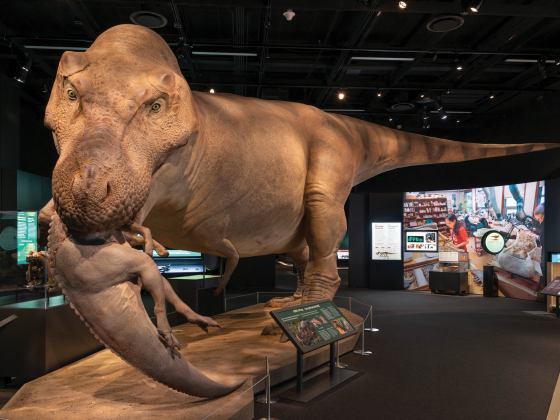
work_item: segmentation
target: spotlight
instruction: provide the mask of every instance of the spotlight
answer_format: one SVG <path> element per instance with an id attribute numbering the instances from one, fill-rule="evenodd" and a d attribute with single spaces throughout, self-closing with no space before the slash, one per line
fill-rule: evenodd
<path id="1" fill-rule="evenodd" d="M 454 62 L 457 70 L 459 70 L 459 71 L 463 69 L 463 66 L 461 62 L 458 57 L 459 56 L 456 56 Z"/>
<path id="2" fill-rule="evenodd" d="M 423 129 L 429 129 L 430 127 L 428 119 L 427 107 L 424 107 L 423 110 Z"/>
<path id="3" fill-rule="evenodd" d="M 28 73 L 32 66 L 32 60 L 31 58 L 27 58 L 26 62 L 22 65 L 20 70 L 18 76 L 14 77 L 15 80 L 21 83 L 24 83 Z"/>
<path id="4" fill-rule="evenodd" d="M 407 3 L 404 1 L 399 1 L 398 6 L 399 4 L 399 8 L 404 9 L 407 7 Z"/>
<path id="5" fill-rule="evenodd" d="M 377 96 L 379 97 L 383 96 L 382 95 L 381 91 L 377 91 Z"/>
<path id="6" fill-rule="evenodd" d="M 560 65 L 560 57 L 557 56 L 555 59 L 555 63 L 557 66 Z"/>
<path id="7" fill-rule="evenodd" d="M 458 119 L 455 121 L 458 123 L 460 123 L 460 120 Z"/>
<path id="8" fill-rule="evenodd" d="M 292 9 L 288 9 L 287 11 L 283 13 L 283 16 L 289 21 L 291 21 L 295 15 L 295 14 Z"/>
<path id="9" fill-rule="evenodd" d="M 489 97 L 490 99 L 494 99 L 495 95 L 493 94 L 492 93 Z"/>
<path id="10" fill-rule="evenodd" d="M 338 96 L 339 99 L 342 100 L 344 99 L 345 95 L 343 93 L 339 93 Z"/>
<path id="11" fill-rule="evenodd" d="M 475 13 L 479 12 L 479 11 L 482 6 L 484 0 L 474 0 L 476 1 L 472 1 L 470 6 L 470 10 Z"/>
<path id="12" fill-rule="evenodd" d="M 424 98 L 426 96 L 424 94 L 420 94 L 420 98 Z"/>
<path id="13" fill-rule="evenodd" d="M 215 91 L 212 87 L 209 91 L 209 93 L 214 94 L 215 92 Z"/>
<path id="14" fill-rule="evenodd" d="M 440 104 L 436 101 L 434 101 L 434 106 L 435 104 L 436 109 L 440 115 L 440 116 L 442 120 L 447 119 L 448 115 L 445 112 Z"/>
<path id="15" fill-rule="evenodd" d="M 390 116 L 388 120 L 390 122 L 393 120 Z"/>

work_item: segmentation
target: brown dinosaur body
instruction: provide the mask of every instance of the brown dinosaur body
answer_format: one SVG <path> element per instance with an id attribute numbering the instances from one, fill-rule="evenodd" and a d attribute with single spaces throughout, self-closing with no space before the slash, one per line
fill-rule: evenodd
<path id="1" fill-rule="evenodd" d="M 45 125 L 52 130 L 60 157 L 53 174 L 53 203 L 45 211 L 46 215 L 56 211 L 70 230 L 89 233 L 123 229 L 134 221 L 147 227 L 163 246 L 214 254 L 228 259 L 220 292 L 241 257 L 287 252 L 296 262 L 299 273 L 298 289 L 292 298 L 273 300 L 273 305 L 292 304 L 334 297 L 340 282 L 336 265 L 337 249 L 346 232 L 344 204 L 353 186 L 379 173 L 403 166 L 460 161 L 535 151 L 558 146 L 550 144 L 504 145 L 482 145 L 456 142 L 406 133 L 343 116 L 327 114 L 311 106 L 228 95 L 191 92 L 168 45 L 153 31 L 135 25 L 121 25 L 108 30 L 84 53 L 66 52 L 61 60 L 45 117 Z M 81 302 L 97 323 L 104 313 L 84 298 L 73 298 Z M 166 287 L 165 299 L 176 302 L 178 298 Z M 118 300 L 107 300 L 116 306 L 124 303 Z"/>

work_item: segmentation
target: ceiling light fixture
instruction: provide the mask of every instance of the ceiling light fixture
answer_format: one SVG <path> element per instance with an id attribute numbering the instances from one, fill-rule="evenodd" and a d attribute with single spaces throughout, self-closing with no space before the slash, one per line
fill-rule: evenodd
<path id="1" fill-rule="evenodd" d="M 209 93 L 214 94 L 215 92 L 215 91 L 212 87 L 209 91 Z"/>
<path id="2" fill-rule="evenodd" d="M 462 63 L 459 59 L 458 56 L 456 56 L 454 62 L 457 70 L 459 70 L 459 71 L 463 69 L 463 67 Z"/>
<path id="3" fill-rule="evenodd" d="M 380 97 L 382 96 L 382 92 L 378 90 L 377 92 L 377 96 Z"/>
<path id="4" fill-rule="evenodd" d="M 390 116 L 388 120 L 390 122 L 393 120 Z"/>
<path id="5" fill-rule="evenodd" d="M 555 65 L 558 65 L 556 66 L 560 65 L 560 57 L 557 56 L 555 59 Z"/>
<path id="6" fill-rule="evenodd" d="M 295 14 L 292 9 L 288 9 L 287 11 L 283 13 L 283 16 L 287 19 L 285 20 L 291 21 L 295 15 Z"/>
<path id="7" fill-rule="evenodd" d="M 25 62 L 24 64 L 20 64 L 21 69 L 16 77 L 14 77 L 15 80 L 21 83 L 25 83 L 26 78 L 30 69 L 31 69 L 32 65 L 32 59 L 28 57 Z"/>
<path id="8" fill-rule="evenodd" d="M 470 6 L 470 10 L 475 13 L 478 13 L 480 9 L 482 6 L 484 0 L 474 0 L 476 1 L 472 1 Z"/>
<path id="9" fill-rule="evenodd" d="M 354 60 L 358 60 L 379 61 L 414 61 L 414 58 L 402 57 L 368 57 L 358 56 L 354 56 L 350 59 Z"/>
<path id="10" fill-rule="evenodd" d="M 434 101 L 434 105 L 442 120 L 444 120 L 448 118 L 448 116 L 445 111 L 444 111 L 442 106 L 437 102 L 439 101 Z"/>
<path id="11" fill-rule="evenodd" d="M 343 93 L 339 93 L 338 96 L 339 99 L 342 100 L 344 99 L 345 95 Z"/>
<path id="12" fill-rule="evenodd" d="M 407 3 L 404 1 L 399 1 L 398 6 L 400 7 L 398 8 L 405 9 L 407 7 Z"/>
<path id="13" fill-rule="evenodd" d="M 494 94 L 492 94 L 488 97 L 491 99 L 494 99 L 495 95 L 494 97 Z"/>
<path id="14" fill-rule="evenodd" d="M 193 51 L 192 54 L 195 55 L 206 55 L 227 56 L 245 56 L 250 57 L 257 56 L 257 53 L 242 53 L 226 52 L 222 52 L 202 51 Z"/>
<path id="15" fill-rule="evenodd" d="M 429 129 L 430 127 L 428 119 L 427 107 L 424 107 L 423 110 L 423 129 Z"/>
<path id="16" fill-rule="evenodd" d="M 537 64 L 539 70 L 543 79 L 546 79 L 547 77 L 546 71 L 544 67 L 544 66 L 546 63 L 546 58 L 542 58 L 544 59 L 538 61 Z"/>

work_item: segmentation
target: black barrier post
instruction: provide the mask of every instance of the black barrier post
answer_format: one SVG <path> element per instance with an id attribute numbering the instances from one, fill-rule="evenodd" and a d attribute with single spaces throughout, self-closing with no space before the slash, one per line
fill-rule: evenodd
<path id="1" fill-rule="evenodd" d="M 297 354 L 297 392 L 302 392 L 303 390 L 303 353 L 302 353 L 298 351 Z"/>
<path id="2" fill-rule="evenodd" d="M 331 343 L 330 346 L 330 375 L 334 375 L 335 371 L 335 343 Z"/>
<path id="3" fill-rule="evenodd" d="M 559 318 L 560 318 L 560 313 L 559 302 L 559 298 L 560 297 L 556 296 L 556 317 Z"/>

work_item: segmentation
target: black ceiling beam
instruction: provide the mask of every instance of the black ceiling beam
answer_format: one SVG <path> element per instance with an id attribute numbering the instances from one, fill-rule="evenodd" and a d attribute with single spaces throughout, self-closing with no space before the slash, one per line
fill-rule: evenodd
<path id="1" fill-rule="evenodd" d="M 65 0 L 66 4 L 76 18 L 81 24 L 81 26 L 87 35 L 92 39 L 96 39 L 98 35 L 97 31 L 95 31 L 90 21 L 89 16 L 86 16 L 86 12 L 82 11 L 80 7 L 76 3 L 74 0 Z M 95 25 L 95 22 L 92 23 Z"/>
<path id="2" fill-rule="evenodd" d="M 30 57 L 36 65 L 37 65 L 51 77 L 55 78 L 56 74 L 56 70 L 52 67 L 40 56 L 31 49 L 25 48 L 23 44 L 20 40 L 16 39 L 11 39 L 12 45 Z M 14 31 L 8 27 L 2 22 L 0 22 L 0 32 L 6 35 L 11 38 L 14 34 Z"/>
<path id="3" fill-rule="evenodd" d="M 379 90 L 411 90 L 415 91 L 430 90 L 443 90 L 453 89 L 452 84 L 438 83 L 408 83 L 397 86 L 387 87 L 380 83 L 353 81 L 347 81 L 333 82 L 329 85 L 326 85 L 325 81 L 305 79 L 301 80 L 297 79 L 293 80 L 285 79 L 265 79 L 263 83 L 259 83 L 258 80 L 233 76 L 221 77 L 206 76 L 201 78 L 196 82 L 189 81 L 190 84 L 197 85 L 229 86 L 280 87 L 311 88 L 321 89 L 324 88 L 346 89 Z M 560 92 L 558 89 L 542 88 L 527 88 L 521 89 L 515 86 L 495 85 L 469 85 L 460 91 L 477 91 L 482 93 L 489 92 Z"/>
<path id="4" fill-rule="evenodd" d="M 414 54 L 421 53 L 425 54 L 452 55 L 458 54 L 473 55 L 490 55 L 509 56 L 538 57 L 544 54 L 552 54 L 554 50 L 534 52 L 534 50 L 528 51 L 513 51 L 509 52 L 499 51 L 488 51 L 468 49 L 450 49 L 446 48 L 438 49 L 437 48 L 425 49 L 395 48 L 355 47 L 339 46 L 319 44 L 315 45 L 303 44 L 270 44 L 264 45 L 256 43 L 247 43 L 241 44 L 200 42 L 192 41 L 188 44 L 192 47 L 214 47 L 229 48 L 233 47 L 254 48 L 263 48 L 261 47 L 284 49 L 339 51 L 348 51 L 374 53 L 376 52 L 402 54 Z"/>
<path id="5" fill-rule="evenodd" d="M 373 11 L 390 12 L 405 14 L 462 14 L 469 11 L 464 9 L 462 4 L 432 1 L 409 1 L 406 9 L 400 9 L 396 0 L 381 0 L 373 9 Z M 472 13 L 471 16 L 509 16 L 542 17 L 560 18 L 560 7 L 556 6 L 540 5 L 496 4 L 484 4 L 478 13 Z M 300 0 L 294 4 L 294 0 L 274 0 L 273 9 L 286 9 L 291 8 L 303 10 L 324 10 L 357 11 L 368 12 L 372 10 L 371 5 L 373 0 L 364 1 L 332 0 Z M 268 5 L 263 0 L 177 0 L 176 5 L 260 8 L 264 8 Z M 128 4 L 137 4 L 138 0 L 83 0 L 84 3 L 91 2 L 104 2 Z M 152 0 L 152 3 L 168 3 L 167 0 Z"/>

